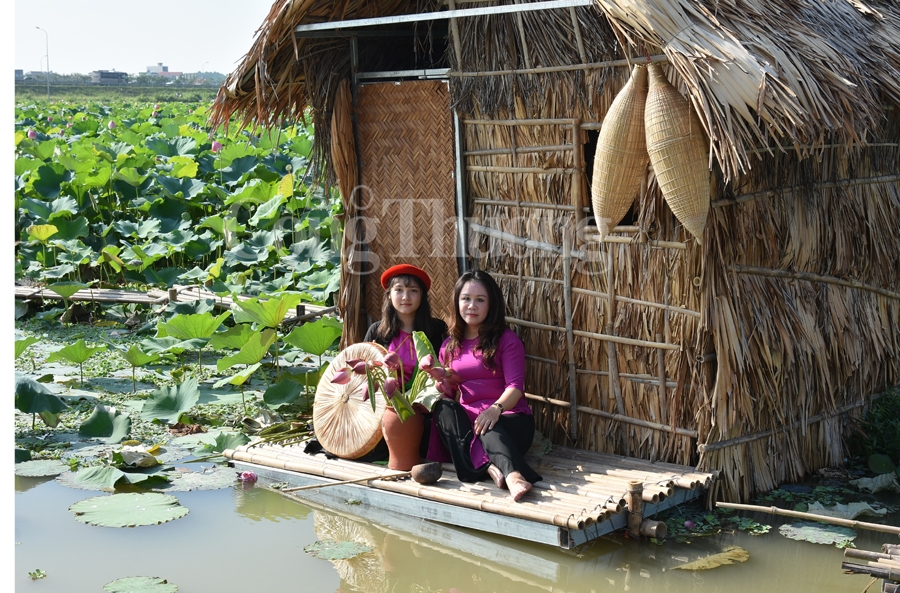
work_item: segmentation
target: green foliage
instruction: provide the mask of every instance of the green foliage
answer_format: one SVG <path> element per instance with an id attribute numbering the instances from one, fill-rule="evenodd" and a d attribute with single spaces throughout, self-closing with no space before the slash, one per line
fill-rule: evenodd
<path id="1" fill-rule="evenodd" d="M 197 404 L 200 396 L 197 378 L 191 378 L 176 387 L 164 387 L 151 393 L 151 398 L 144 405 L 141 411 L 141 418 L 145 420 L 158 420 L 173 424 L 179 422 L 181 417 Z"/>
<path id="2" fill-rule="evenodd" d="M 50 354 L 47 359 L 47 362 L 54 362 L 60 360 L 64 360 L 80 365 L 81 383 L 84 384 L 84 377 L 83 366 L 86 361 L 99 352 L 107 350 L 105 345 L 93 347 L 88 346 L 82 337 L 75 343 L 64 347 Z"/>
<path id="3" fill-rule="evenodd" d="M 326 352 L 342 334 L 343 323 L 337 319 L 329 318 L 323 318 L 313 322 L 305 323 L 294 328 L 288 335 L 283 338 L 285 342 L 315 356 L 320 356 Z"/>
<path id="4" fill-rule="evenodd" d="M 82 423 L 78 431 L 79 436 L 89 438 L 97 438 L 108 444 L 119 443 L 130 434 L 131 420 L 129 416 L 120 412 L 114 407 L 98 404 L 89 418 Z"/>
<path id="5" fill-rule="evenodd" d="M 858 426 L 858 431 L 849 444 L 850 448 L 860 454 L 867 459 L 876 454 L 884 455 L 891 459 L 895 464 L 900 463 L 900 388 L 896 387 L 890 389 L 873 403 Z"/>
<path id="6" fill-rule="evenodd" d="M 277 328 L 283 321 L 288 311 L 293 309 L 302 301 L 302 295 L 295 293 L 288 293 L 267 299 L 253 298 L 236 302 L 235 320 L 239 322 L 250 321 L 266 328 Z"/>
<path id="7" fill-rule="evenodd" d="M 217 368 L 220 372 L 228 369 L 237 364 L 252 365 L 260 362 L 266 355 L 270 347 L 275 343 L 276 337 L 275 330 L 271 329 L 254 332 L 248 339 L 246 343 L 242 346 L 239 352 L 233 355 L 224 357 L 217 361 Z"/>
<path id="8" fill-rule="evenodd" d="M 178 590 L 177 586 L 160 577 L 149 577 L 139 576 L 137 577 L 129 577 L 116 580 L 104 585 L 104 590 L 108 593 L 174 593 Z"/>
<path id="9" fill-rule="evenodd" d="M 40 383 L 30 377 L 17 373 L 15 384 L 15 407 L 22 412 L 32 414 L 34 423 L 34 415 L 47 413 L 55 415 L 68 409 L 67 405 L 58 397 Z"/>
<path id="10" fill-rule="evenodd" d="M 78 521 L 91 525 L 111 527 L 133 527 L 143 525 L 156 525 L 183 517 L 189 513 L 188 509 L 181 506 L 176 497 L 157 493 L 124 493 L 90 498 L 75 503 L 68 508 L 73 513 Z"/>
<path id="11" fill-rule="evenodd" d="M 28 336 L 22 339 L 15 340 L 14 345 L 15 354 L 15 358 L 17 358 L 31 345 L 36 343 L 40 341 L 39 339 L 33 336 Z"/>
<path id="12" fill-rule="evenodd" d="M 29 572 L 28 575 L 33 581 L 36 580 L 42 579 L 46 577 L 46 572 L 40 569 L 38 569 Z"/>

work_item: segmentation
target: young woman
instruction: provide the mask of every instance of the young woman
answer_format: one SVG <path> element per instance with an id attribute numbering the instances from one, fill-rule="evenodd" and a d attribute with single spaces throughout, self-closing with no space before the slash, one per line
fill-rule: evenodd
<path id="1" fill-rule="evenodd" d="M 364 341 L 377 343 L 388 350 L 397 353 L 403 365 L 403 373 L 406 383 L 412 378 L 418 362 L 412 335 L 414 331 L 423 331 L 435 349 L 439 348 L 447 334 L 447 323 L 432 316 L 428 296 L 432 280 L 425 271 L 409 264 L 399 264 L 389 268 L 381 275 L 381 284 L 385 291 L 382 306 L 382 319 L 372 324 L 367 330 Z M 421 456 L 425 457 L 429 441 L 431 414 L 425 413 L 425 428 L 420 449 Z M 383 441 L 364 459 L 370 461 L 387 458 L 387 448 Z"/>
<path id="2" fill-rule="evenodd" d="M 454 291 L 455 316 L 440 352 L 440 359 L 454 382 L 458 383 L 457 399 L 443 398 L 436 403 L 433 410 L 434 433 L 440 437 L 431 437 L 428 458 L 437 461 L 453 460 L 459 480 L 466 482 L 480 481 L 489 475 L 499 488 L 507 487 L 513 500 L 518 501 L 542 478 L 524 461 L 524 455 L 530 447 L 534 436 L 534 418 L 524 396 L 525 358 L 524 344 L 505 324 L 505 304 L 501 290 L 494 279 L 483 270 L 464 273 L 456 283 Z"/>

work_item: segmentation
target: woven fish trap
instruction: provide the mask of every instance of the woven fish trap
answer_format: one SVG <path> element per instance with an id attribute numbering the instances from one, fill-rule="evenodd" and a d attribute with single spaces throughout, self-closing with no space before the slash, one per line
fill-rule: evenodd
<path id="1" fill-rule="evenodd" d="M 708 142 L 698 117 L 687 100 L 669 82 L 660 66 L 652 63 L 649 67 L 649 89 L 645 113 L 646 142 L 650 163 L 653 168 L 659 188 L 673 213 L 689 232 L 699 240 L 702 236 L 706 223 L 710 202 L 710 195 L 708 155 Z"/>
<path id="2" fill-rule="evenodd" d="M 373 413 L 370 400 L 363 401 L 364 388 L 367 384 L 366 375 L 353 373 L 349 382 L 343 385 L 332 383 L 334 376 L 347 366 L 347 360 L 383 361 L 386 350 L 375 343 L 359 343 L 347 347 L 335 357 L 324 371 L 316 389 L 313 410 L 313 426 L 316 437 L 325 450 L 344 459 L 356 459 L 372 451 L 382 438 L 381 420 L 387 404 L 379 392 L 369 396 L 375 400 L 376 408 Z"/>
<path id="3" fill-rule="evenodd" d="M 593 167 L 591 195 L 595 219 L 602 240 L 623 218 L 633 203 L 646 173 L 649 156 L 647 152 L 644 113 L 648 93 L 647 70 L 644 65 L 636 65 L 633 69 L 629 80 L 616 97 L 606 114 L 599 134 Z"/>

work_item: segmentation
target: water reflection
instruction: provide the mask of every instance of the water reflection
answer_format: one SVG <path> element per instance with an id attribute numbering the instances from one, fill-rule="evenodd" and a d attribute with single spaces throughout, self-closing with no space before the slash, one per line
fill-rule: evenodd
<path id="1" fill-rule="evenodd" d="M 38 477 L 28 477 L 15 475 L 15 492 L 25 492 L 42 484 L 54 480 L 56 476 Z"/>
<path id="2" fill-rule="evenodd" d="M 234 489 L 235 509 L 238 514 L 254 521 L 261 521 L 265 520 L 277 523 L 281 521 L 290 520 L 302 521 L 307 519 L 312 510 L 307 506 L 263 488 L 256 487 L 251 484 L 245 484 Z"/>

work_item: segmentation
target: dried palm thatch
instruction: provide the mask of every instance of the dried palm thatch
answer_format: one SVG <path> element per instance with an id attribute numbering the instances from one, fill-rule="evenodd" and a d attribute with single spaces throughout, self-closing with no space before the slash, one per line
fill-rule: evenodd
<path id="1" fill-rule="evenodd" d="M 708 213 L 710 197 L 707 141 L 698 119 L 690 105 L 669 82 L 659 65 L 652 63 L 649 67 L 650 84 L 645 115 L 647 146 L 649 158 L 662 194 L 678 220 L 699 240 L 702 236 Z"/>
<path id="2" fill-rule="evenodd" d="M 606 113 L 597 143 L 597 150 L 594 158 L 591 190 L 593 209 L 601 240 L 620 222 L 632 205 L 644 178 L 649 160 L 644 123 L 644 112 L 647 96 L 647 68 L 641 64 L 633 68 L 631 77 Z"/>
<path id="3" fill-rule="evenodd" d="M 362 398 L 366 389 L 366 375 L 351 374 L 349 383 L 339 384 L 331 382 L 340 370 L 345 369 L 349 360 L 382 361 L 386 351 L 375 343 L 359 343 L 345 348 L 331 362 L 323 373 L 316 390 L 313 412 L 313 424 L 316 437 L 326 451 L 345 459 L 356 459 L 370 452 L 382 438 L 381 422 L 386 406 L 384 399 L 377 394 L 368 394 L 377 404 L 373 413 L 371 402 Z"/>

